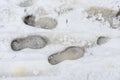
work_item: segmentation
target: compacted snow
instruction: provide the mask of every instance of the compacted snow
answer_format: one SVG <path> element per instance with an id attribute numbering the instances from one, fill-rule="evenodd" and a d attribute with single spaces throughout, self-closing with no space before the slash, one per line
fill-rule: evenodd
<path id="1" fill-rule="evenodd" d="M 120 80 L 120 34 L 120 0 L 0 0 L 0 80 Z"/>

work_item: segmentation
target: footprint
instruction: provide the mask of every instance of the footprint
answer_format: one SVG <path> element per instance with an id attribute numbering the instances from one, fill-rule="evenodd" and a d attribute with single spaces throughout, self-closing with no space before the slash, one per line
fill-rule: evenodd
<path id="1" fill-rule="evenodd" d="M 100 36 L 97 40 L 97 44 L 100 45 L 107 43 L 110 39 L 109 37 Z"/>
<path id="2" fill-rule="evenodd" d="M 35 20 L 35 16 L 31 15 L 26 15 L 28 16 L 25 16 L 23 20 L 25 24 L 33 27 L 45 29 L 50 29 L 48 30 L 56 28 L 57 24 L 58 24 L 56 19 L 48 17 L 39 18 L 38 20 Z"/>
<path id="3" fill-rule="evenodd" d="M 26 48 L 36 49 L 40 49 L 46 46 L 47 44 L 47 39 L 44 38 L 44 37 L 36 35 L 32 36 L 29 36 L 27 37 L 14 39 L 11 43 L 11 46 L 12 50 L 17 51 L 19 51 Z"/>
<path id="4" fill-rule="evenodd" d="M 21 7 L 28 7 L 32 6 L 34 2 L 32 1 L 34 0 L 26 0 L 22 1 L 19 5 Z"/>
<path id="5" fill-rule="evenodd" d="M 80 58 L 84 56 L 85 52 L 84 48 L 75 46 L 70 46 L 72 47 L 69 47 L 64 50 L 51 55 L 48 57 L 48 60 L 50 64 L 55 65 L 65 60 L 75 60 Z"/>
<path id="6" fill-rule="evenodd" d="M 35 26 L 35 16 L 31 15 L 26 15 L 28 16 L 25 16 L 23 20 L 25 24 L 31 26 Z"/>
<path id="7" fill-rule="evenodd" d="M 108 8 L 100 7 L 91 7 L 88 9 L 84 11 L 87 12 L 88 16 L 86 17 L 89 19 L 94 17 L 95 19 L 96 20 L 102 22 L 106 22 L 107 20 L 112 28 L 116 28 L 120 26 L 119 25 L 120 21 L 119 23 L 114 23 L 114 18 L 117 22 L 118 21 L 117 16 L 119 14 L 117 10 L 113 10 Z"/>
<path id="8" fill-rule="evenodd" d="M 42 28 L 43 29 L 52 29 L 56 28 L 57 24 L 58 24 L 56 19 L 55 19 L 48 17 L 42 17 L 44 18 L 40 18 L 35 22 L 35 26 L 38 27 Z"/>

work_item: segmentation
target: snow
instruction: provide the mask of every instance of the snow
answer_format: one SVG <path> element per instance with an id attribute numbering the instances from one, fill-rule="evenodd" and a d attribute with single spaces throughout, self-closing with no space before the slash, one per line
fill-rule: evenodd
<path id="1" fill-rule="evenodd" d="M 94 20 L 94 18 L 90 19 L 86 18 L 87 14 L 84 11 L 90 7 L 94 6 L 105 7 L 118 11 L 119 9 L 120 4 L 120 0 L 30 0 L 0 0 L 0 79 L 3 80 L 58 80 L 120 80 L 120 62 L 119 64 L 120 56 L 120 32 L 119 28 L 115 29 L 111 28 L 107 22 L 101 23 L 97 21 Z M 19 37 L 25 37 L 29 35 L 37 35 L 46 36 L 50 41 L 50 42 L 45 48 L 39 49 L 31 49 L 27 48 L 23 50 L 16 52 L 11 49 L 10 44 L 13 39 Z M 70 46 L 82 46 L 86 48 L 86 51 L 85 56 L 79 59 L 75 60 L 66 60 L 56 65 L 51 65 L 48 61 L 48 56 L 52 54 L 60 51 Z M 50 17 L 55 18 L 58 22 L 58 24 L 56 28 L 52 30 L 50 30 L 32 27 L 28 25 L 24 24 L 23 20 L 24 16 L 29 15 L 29 14 L 33 14 L 37 16 L 37 18 L 42 17 Z M 99 36 L 106 36 L 111 38 L 108 42 L 102 45 L 98 45 L 97 46 L 96 41 Z M 24 2 L 25 1 L 25 5 Z"/>

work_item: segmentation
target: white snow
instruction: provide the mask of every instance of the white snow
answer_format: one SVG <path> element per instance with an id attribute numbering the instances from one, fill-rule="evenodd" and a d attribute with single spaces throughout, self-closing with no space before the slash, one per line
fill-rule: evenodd
<path id="1" fill-rule="evenodd" d="M 83 12 L 86 9 L 93 6 L 106 7 L 115 10 L 119 10 L 120 2 L 120 0 L 32 0 L 28 3 L 26 3 L 30 0 L 0 0 L 0 80 L 120 80 L 120 61 L 119 63 L 120 57 L 120 30 L 118 29 L 114 29 L 110 28 L 108 23 L 102 23 L 92 20 L 93 19 L 88 20 L 86 17 L 87 14 Z M 25 37 L 29 35 L 39 35 L 48 37 L 51 43 L 44 48 L 40 49 L 26 49 L 16 52 L 11 49 L 10 44 L 13 39 L 19 37 Z M 48 56 L 52 54 L 62 50 L 69 46 L 84 46 L 86 47 L 86 51 L 85 56 L 80 59 L 76 60 L 67 60 L 60 63 L 56 65 L 51 65 L 48 61 Z M 55 18 L 58 22 L 58 24 L 56 28 L 52 30 L 48 30 L 39 28 L 32 27 L 25 24 L 24 25 L 23 18 L 25 16 L 29 14 L 33 14 L 37 16 L 38 17 L 45 17 L 43 16 L 51 17 Z M 96 41 L 99 36 L 106 36 L 112 38 L 108 42 L 102 45 L 95 45 Z M 24 8 L 24 3 L 21 7 L 20 4 L 24 2 L 25 1 L 26 1 L 25 5 L 28 5 Z M 60 14 L 56 13 L 58 12 L 62 13 Z"/>

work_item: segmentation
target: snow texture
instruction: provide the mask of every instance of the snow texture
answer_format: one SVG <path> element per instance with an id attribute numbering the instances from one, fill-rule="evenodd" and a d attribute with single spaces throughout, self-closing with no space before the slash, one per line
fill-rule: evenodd
<path id="1" fill-rule="evenodd" d="M 120 80 L 120 23 L 120 0 L 0 0 L 0 80 Z M 48 60 L 49 56 L 62 51 L 71 46 L 77 46 L 85 48 L 85 52 L 83 56 L 78 59 L 72 60 L 65 60 L 55 65 L 51 65 Z M 28 45 L 23 50 L 17 51 L 13 50 L 11 46 L 11 42 L 15 39 L 23 39 L 28 38 L 25 42 L 23 40 L 22 45 Z M 41 37 L 45 39 L 31 38 L 27 36 L 43 36 Z M 66 57 L 69 53 L 69 51 L 65 54 L 62 58 Z M 72 51 L 70 50 L 72 55 L 74 54 L 74 50 Z M 48 42 L 45 43 L 44 39 Z M 72 56 L 69 55 L 71 59 Z M 77 54 L 79 55 L 79 51 Z M 20 46 L 20 43 L 18 42 Z"/>

